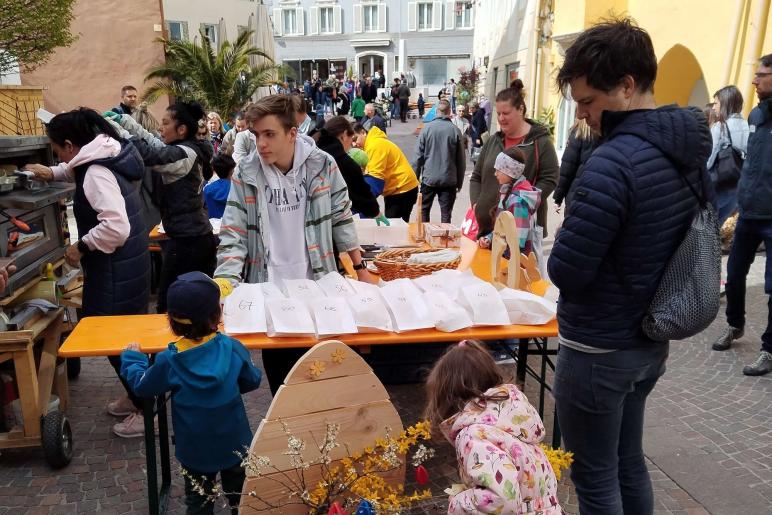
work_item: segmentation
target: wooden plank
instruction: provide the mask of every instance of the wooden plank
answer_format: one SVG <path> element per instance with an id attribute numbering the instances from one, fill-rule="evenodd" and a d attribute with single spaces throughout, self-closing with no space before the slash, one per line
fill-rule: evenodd
<path id="1" fill-rule="evenodd" d="M 277 390 L 276 398 L 281 402 L 272 402 L 264 419 L 271 420 L 284 419 L 310 413 L 326 411 L 359 404 L 365 404 L 389 399 L 388 393 L 378 378 L 371 371 L 370 373 L 289 385 L 283 385 Z"/>
<path id="2" fill-rule="evenodd" d="M 65 360 L 56 367 L 53 388 L 54 393 L 59 397 L 59 410 L 64 412 L 68 408 L 69 402 L 68 375 L 67 377 L 67 364 Z"/>
<path id="3" fill-rule="evenodd" d="M 378 438 L 385 436 L 387 427 L 391 428 L 392 434 L 398 434 L 403 428 L 399 415 L 390 401 L 380 401 L 372 403 L 344 408 L 329 411 L 282 419 L 294 436 L 306 442 L 304 457 L 308 462 L 317 458 L 320 454 L 316 445 L 323 441 L 327 423 L 340 423 L 339 442 L 345 442 L 352 452 L 370 445 Z M 290 457 L 284 454 L 287 449 L 287 437 L 280 421 L 263 419 L 255 434 L 250 450 L 254 455 L 267 456 L 278 470 L 291 470 Z M 333 450 L 330 455 L 332 459 L 341 459 L 347 455 L 346 449 L 342 446 Z M 278 394 L 273 403 L 281 402 Z"/>
<path id="4" fill-rule="evenodd" d="M 7 433 L 0 433 L 0 449 L 18 448 L 37 447 L 41 445 L 40 437 L 25 437 L 20 429 L 15 429 Z"/>
<path id="5" fill-rule="evenodd" d="M 355 352 L 349 347 L 340 341 L 336 340 L 328 340 L 316 345 L 301 357 L 287 375 L 284 384 L 289 385 L 334 378 L 343 376 L 365 374 L 371 372 L 369 365 Z"/>
<path id="6" fill-rule="evenodd" d="M 48 408 L 54 380 L 58 348 L 61 334 L 62 318 L 61 314 L 62 310 L 57 310 L 61 313 L 48 326 L 45 331 L 38 370 L 39 402 L 40 402 L 41 415 L 45 416 L 48 412 Z"/>
<path id="7" fill-rule="evenodd" d="M 247 478 L 244 484 L 243 493 L 239 510 L 240 515 L 258 512 L 265 513 L 272 513 L 284 515 L 304 515 L 309 513 L 309 507 L 299 503 L 288 504 L 290 493 L 297 490 L 287 478 L 280 473 L 274 473 L 258 477 L 252 476 Z M 308 490 L 313 490 L 322 478 L 322 465 L 315 465 L 303 471 L 303 480 Z M 380 474 L 389 484 L 396 486 L 404 482 L 405 474 L 404 465 L 397 469 Z M 272 510 L 255 498 L 248 495 L 251 490 L 255 492 L 263 499 L 277 507 Z M 295 471 L 289 471 L 289 476 L 295 483 L 299 483 Z M 340 461 L 333 461 L 330 466 L 336 466 Z"/>
<path id="8" fill-rule="evenodd" d="M 35 373 L 35 361 L 33 353 L 32 344 L 30 344 L 26 351 L 18 351 L 14 352 L 14 361 L 17 383 L 22 411 L 22 415 L 24 422 L 24 434 L 28 437 L 40 437 L 40 419 L 41 413 L 40 409 L 38 384 L 37 377 Z"/>

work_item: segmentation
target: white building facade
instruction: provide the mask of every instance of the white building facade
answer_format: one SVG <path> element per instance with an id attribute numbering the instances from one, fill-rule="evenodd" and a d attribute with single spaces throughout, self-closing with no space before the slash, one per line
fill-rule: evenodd
<path id="1" fill-rule="evenodd" d="M 172 40 L 180 40 L 195 41 L 199 37 L 199 29 L 203 29 L 215 48 L 219 47 L 223 39 L 234 41 L 242 31 L 247 30 L 250 16 L 256 15 L 260 7 L 264 2 L 260 0 L 218 0 L 214 3 L 210 0 L 163 0 L 163 10 L 166 29 L 168 37 Z"/>
<path id="2" fill-rule="evenodd" d="M 422 88 L 434 96 L 449 78 L 458 78 L 460 68 L 471 67 L 476 10 L 474 1 L 340 0 L 273 0 L 271 6 L 276 45 L 276 59 L 294 70 L 294 79 L 300 84 L 315 71 L 322 78 L 335 74 L 340 80 L 349 73 L 358 76 L 372 75 L 376 72 L 386 77 L 388 82 L 404 73 L 412 87 Z"/>

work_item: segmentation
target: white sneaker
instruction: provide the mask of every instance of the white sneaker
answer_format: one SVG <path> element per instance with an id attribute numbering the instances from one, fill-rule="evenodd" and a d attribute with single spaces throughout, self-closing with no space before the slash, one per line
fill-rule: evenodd
<path id="1" fill-rule="evenodd" d="M 113 427 L 113 432 L 118 436 L 124 438 L 132 438 L 143 437 L 145 433 L 144 418 L 140 412 L 131 412 L 121 423 L 116 423 Z"/>
<path id="2" fill-rule="evenodd" d="M 107 412 L 111 415 L 119 417 L 125 417 L 135 412 L 136 408 L 127 395 L 120 398 L 108 403 L 107 408 Z"/>

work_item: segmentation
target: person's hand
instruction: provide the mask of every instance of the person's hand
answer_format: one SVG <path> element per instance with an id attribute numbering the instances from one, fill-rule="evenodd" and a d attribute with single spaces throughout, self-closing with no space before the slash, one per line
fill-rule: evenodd
<path id="1" fill-rule="evenodd" d="M 79 262 L 83 255 L 78 248 L 77 243 L 69 246 L 65 251 L 65 259 L 67 263 L 71 266 L 75 267 L 79 267 Z"/>
<path id="2" fill-rule="evenodd" d="M 16 265 L 10 265 L 0 269 L 0 292 L 4 291 L 7 286 L 8 282 L 9 275 L 16 271 Z"/>
<path id="3" fill-rule="evenodd" d="M 357 280 L 368 283 L 377 285 L 379 282 L 379 278 L 372 274 L 366 268 L 364 269 L 356 271 L 357 276 Z"/>
<path id="4" fill-rule="evenodd" d="M 228 279 L 222 278 L 215 278 L 214 281 L 220 289 L 220 294 L 222 300 L 232 293 L 234 289 L 232 283 Z"/>
<path id="5" fill-rule="evenodd" d="M 390 222 L 386 217 L 386 216 L 381 213 L 379 213 L 375 218 L 375 219 L 377 226 L 383 225 L 388 227 L 389 225 L 390 227 Z"/>
<path id="6" fill-rule="evenodd" d="M 47 166 L 39 164 L 29 164 L 24 166 L 22 170 L 32 172 L 37 180 L 48 182 L 53 180 L 53 173 L 52 169 Z"/>
<path id="7" fill-rule="evenodd" d="M 117 123 L 120 123 L 122 116 L 121 114 L 110 111 L 106 111 L 101 115 L 105 118 L 109 120 L 113 121 Z"/>
<path id="8" fill-rule="evenodd" d="M 139 352 L 140 351 L 140 347 L 139 343 L 135 342 L 129 342 L 124 349 L 126 351 L 135 351 Z"/>

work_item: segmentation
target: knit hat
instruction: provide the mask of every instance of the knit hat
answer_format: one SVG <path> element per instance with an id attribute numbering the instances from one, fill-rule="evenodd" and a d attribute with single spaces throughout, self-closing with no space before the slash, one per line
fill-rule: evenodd
<path id="1" fill-rule="evenodd" d="M 501 151 L 496 158 L 494 166 L 495 171 L 500 172 L 514 179 L 517 179 L 524 174 L 525 164 L 518 161 Z"/>
<path id="2" fill-rule="evenodd" d="M 352 147 L 348 152 L 348 155 L 362 168 L 366 167 L 369 161 L 369 159 L 365 151 L 359 148 Z"/>
<path id="3" fill-rule="evenodd" d="M 175 282 L 170 285 L 167 294 L 167 310 L 174 320 L 181 323 L 192 323 L 192 321 L 206 319 L 220 309 L 220 289 L 216 283 L 204 273 L 196 271 L 180 275 Z"/>

